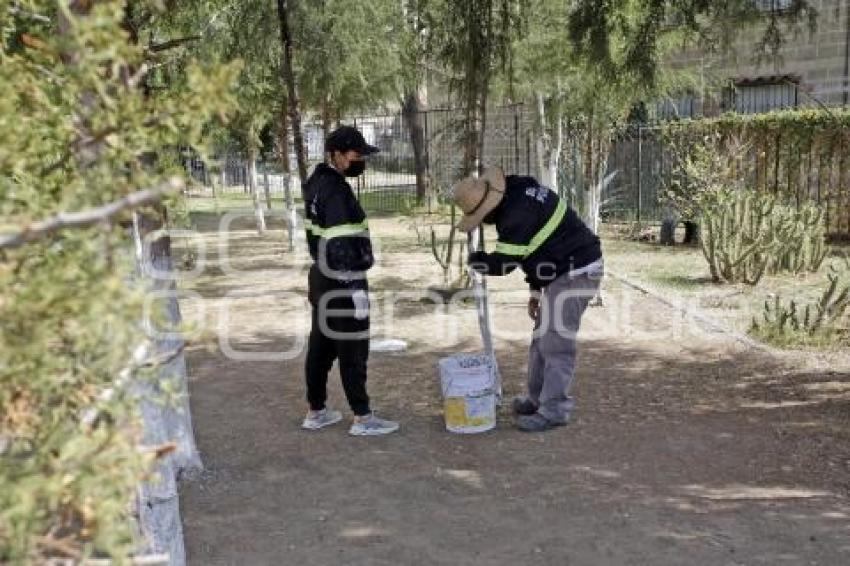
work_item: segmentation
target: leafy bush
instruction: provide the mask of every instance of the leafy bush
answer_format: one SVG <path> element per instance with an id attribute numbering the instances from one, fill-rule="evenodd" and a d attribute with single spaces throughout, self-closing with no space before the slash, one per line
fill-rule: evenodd
<path id="1" fill-rule="evenodd" d="M 124 558 L 136 549 L 132 519 L 134 495 L 141 480 L 149 479 L 152 458 L 141 450 L 137 400 L 127 391 L 126 380 L 138 376 L 133 355 L 147 341 L 140 327 L 144 308 L 139 291 L 129 284 L 134 268 L 129 212 L 104 214 L 95 225 L 41 232 L 32 229 L 38 221 L 96 208 L 162 184 L 164 179 L 182 173 L 156 154 L 168 147 L 197 146 L 203 122 L 229 104 L 228 88 L 232 73 L 225 66 L 205 69 L 186 63 L 180 90 L 146 93 L 139 86 L 148 69 L 146 47 L 129 42 L 125 26 L 125 1 L 71 2 L 0 2 L 0 290 L 0 483 L 0 563 L 35 564 L 55 556 L 77 560 L 93 555 Z M 158 208 L 149 207 L 144 212 L 158 216 Z"/>

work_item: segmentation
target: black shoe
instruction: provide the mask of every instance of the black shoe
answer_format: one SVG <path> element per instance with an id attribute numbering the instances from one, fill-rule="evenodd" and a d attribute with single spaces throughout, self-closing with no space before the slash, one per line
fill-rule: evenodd
<path id="1" fill-rule="evenodd" d="M 514 413 L 521 415 L 533 415 L 537 412 L 538 408 L 528 397 L 522 396 L 518 396 L 513 399 L 513 405 L 512 405 Z"/>
<path id="2" fill-rule="evenodd" d="M 543 432 L 556 427 L 563 426 L 567 423 L 563 422 L 553 421 L 548 419 L 539 413 L 534 413 L 536 414 L 520 416 L 517 420 L 517 427 L 520 431 L 527 432 Z"/>

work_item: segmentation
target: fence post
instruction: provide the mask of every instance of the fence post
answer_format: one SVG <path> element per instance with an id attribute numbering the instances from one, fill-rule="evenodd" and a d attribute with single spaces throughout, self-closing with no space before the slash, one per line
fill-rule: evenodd
<path id="1" fill-rule="evenodd" d="M 638 153 L 637 176 L 637 201 L 636 218 L 638 225 L 641 221 L 642 211 L 642 161 L 643 163 L 642 154 L 642 133 L 643 127 L 639 125 L 638 128 Z"/>
<path id="2" fill-rule="evenodd" d="M 220 172 L 221 188 L 222 194 L 225 190 L 227 179 L 227 174 L 226 170 L 227 164 L 227 157 L 223 156 L 222 158 Z"/>
<path id="3" fill-rule="evenodd" d="M 515 168 L 518 173 L 520 166 L 520 125 L 519 114 L 516 106 L 513 107 L 514 113 L 514 137 L 515 159 Z"/>
<path id="4" fill-rule="evenodd" d="M 432 186 L 430 174 L 430 147 L 429 126 L 428 121 L 429 111 L 425 110 L 420 110 L 423 115 L 424 139 L 424 145 L 423 150 L 425 162 L 426 188 L 427 193 L 426 197 L 428 205 L 428 215 L 432 214 L 432 203 L 434 191 L 434 187 Z"/>

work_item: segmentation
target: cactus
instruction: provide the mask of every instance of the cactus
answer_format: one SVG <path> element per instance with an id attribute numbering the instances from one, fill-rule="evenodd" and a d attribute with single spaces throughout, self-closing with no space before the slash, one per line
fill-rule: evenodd
<path id="1" fill-rule="evenodd" d="M 797 274 L 806 271 L 818 271 L 828 254 L 824 211 L 810 203 L 798 208 L 778 204 L 773 196 L 760 194 L 752 191 L 736 191 L 728 189 L 716 192 L 703 208 L 701 221 L 703 228 L 702 246 L 713 280 L 720 282 L 743 282 L 754 286 L 766 272 L 774 274 L 785 271 Z"/>
<path id="2" fill-rule="evenodd" d="M 829 282 L 818 301 L 801 308 L 793 298 L 787 305 L 783 303 L 780 297 L 776 296 L 773 302 L 765 301 L 762 323 L 753 318 L 751 332 L 770 337 L 801 335 L 812 337 L 819 335 L 828 335 L 838 330 L 839 323 L 850 307 L 850 282 L 844 280 L 835 268 L 830 265 Z"/>
<path id="3" fill-rule="evenodd" d="M 755 285 L 764 274 L 778 245 L 770 227 L 770 220 L 775 210 L 775 200 L 771 197 L 757 194 L 751 191 L 726 190 L 717 192 L 711 203 L 704 207 L 701 215 L 704 234 L 701 240 L 702 249 L 709 266 L 712 277 L 715 281 L 740 282 Z"/>
<path id="4" fill-rule="evenodd" d="M 803 206 L 798 210 L 789 206 L 778 207 L 772 225 L 779 246 L 769 269 L 770 273 L 789 272 L 796 274 L 804 272 L 814 272 L 819 270 L 828 253 L 826 242 L 825 211 L 810 203 Z"/>

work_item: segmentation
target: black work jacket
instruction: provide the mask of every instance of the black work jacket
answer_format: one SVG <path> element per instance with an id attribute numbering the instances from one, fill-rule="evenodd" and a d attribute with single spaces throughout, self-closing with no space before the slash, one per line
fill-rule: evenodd
<path id="1" fill-rule="evenodd" d="M 573 210 L 553 191 L 540 185 L 533 177 L 508 175 L 506 179 L 505 195 L 497 208 L 486 217 L 488 221 L 494 221 L 498 235 L 498 243 L 493 253 L 477 252 L 470 255 L 470 263 L 476 271 L 489 275 L 505 275 L 521 267 L 532 290 L 540 290 L 561 275 L 586 266 L 602 258 L 600 240 L 585 224 Z"/>
<path id="2" fill-rule="evenodd" d="M 323 163 L 317 166 L 303 187 L 306 215 L 305 224 L 309 252 L 325 283 L 329 288 L 344 287 L 355 289 L 367 289 L 366 271 L 372 267 L 374 261 L 366 216 L 344 176 L 333 168 Z"/>

